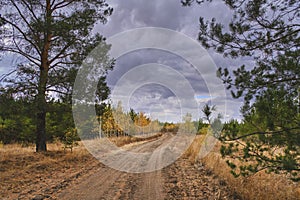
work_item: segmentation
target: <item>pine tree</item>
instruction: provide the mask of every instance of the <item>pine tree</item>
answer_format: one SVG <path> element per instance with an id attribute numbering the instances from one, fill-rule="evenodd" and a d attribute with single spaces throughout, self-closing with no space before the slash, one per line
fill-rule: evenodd
<path id="1" fill-rule="evenodd" d="M 47 91 L 62 92 L 61 85 L 66 81 L 63 75 L 70 72 L 71 68 L 80 65 L 82 61 L 92 49 L 105 39 L 97 34 L 92 34 L 92 29 L 97 22 L 106 23 L 106 17 L 112 13 L 112 8 L 103 0 L 78 1 L 72 0 L 68 1 L 60 0 L 43 0 L 39 1 L 35 0 L 2 0 L 0 4 L 0 22 L 3 26 L 0 26 L 0 51 L 5 53 L 9 52 L 20 56 L 24 61 L 17 70 L 21 72 L 27 71 L 25 80 L 30 80 L 24 85 L 26 81 L 14 82 L 18 85 L 23 86 L 25 90 L 33 89 L 31 95 L 35 96 L 37 108 L 36 119 L 36 129 L 37 134 L 36 143 L 36 151 L 46 151 L 46 124 L 47 102 Z"/>

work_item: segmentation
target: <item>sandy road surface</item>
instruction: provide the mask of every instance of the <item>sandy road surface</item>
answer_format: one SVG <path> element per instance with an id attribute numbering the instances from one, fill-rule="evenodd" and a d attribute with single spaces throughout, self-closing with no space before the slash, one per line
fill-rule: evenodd
<path id="1" fill-rule="evenodd" d="M 57 195 L 58 199 L 87 200 L 105 199 L 109 200 L 114 199 L 147 199 L 151 200 L 170 199 L 234 199 L 229 195 L 230 191 L 224 186 L 214 177 L 203 169 L 193 165 L 181 158 L 177 161 L 169 166 L 157 171 L 144 173 L 132 173 L 122 172 L 108 167 L 100 163 L 99 167 L 86 176 L 81 177 L 77 183 L 69 186 Z M 171 134 L 167 134 L 156 140 L 130 147 L 130 150 L 134 152 L 150 152 L 165 144 L 172 136 Z M 164 162 L 155 156 L 154 165 L 161 165 L 157 162 Z M 154 154 L 158 154 L 154 150 Z"/>

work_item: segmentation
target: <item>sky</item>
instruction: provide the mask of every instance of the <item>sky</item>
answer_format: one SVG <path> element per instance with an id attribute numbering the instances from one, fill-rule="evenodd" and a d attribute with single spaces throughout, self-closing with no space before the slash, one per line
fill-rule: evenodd
<path id="1" fill-rule="evenodd" d="M 107 82 L 111 89 L 113 104 L 121 100 L 125 110 L 134 109 L 145 113 L 152 118 L 157 118 L 162 121 L 179 122 L 187 112 L 192 114 L 194 121 L 204 116 L 200 111 L 205 103 L 216 105 L 217 109 L 213 116 L 221 113 L 226 121 L 232 118 L 241 119 L 240 108 L 243 102 L 240 100 L 232 99 L 230 94 L 215 76 L 218 67 L 229 67 L 233 69 L 245 63 L 251 64 L 252 59 L 240 58 L 233 60 L 216 53 L 212 50 L 203 49 L 197 39 L 200 15 L 208 20 L 214 17 L 225 24 L 229 22 L 232 16 L 231 12 L 220 0 L 216 0 L 211 3 L 205 3 L 201 6 L 197 5 L 186 7 L 181 6 L 180 0 L 109 0 L 108 3 L 113 7 L 114 11 L 105 25 L 100 24 L 96 25 L 93 31 L 102 34 L 111 42 L 117 45 L 120 51 L 126 48 L 132 47 L 131 51 L 125 52 L 116 59 L 116 64 L 113 70 L 108 73 Z M 6 55 L 0 63 L 0 78 L 6 73 L 12 70 L 14 63 L 11 55 Z M 133 31 L 129 38 L 116 41 L 124 33 L 138 28 L 143 30 L 148 27 L 154 27 L 163 29 L 155 32 L 154 37 L 148 35 L 142 31 Z M 172 31 L 170 37 L 162 38 L 160 34 L 164 29 Z M 132 43 L 149 45 L 141 49 L 134 49 Z M 192 56 L 198 56 L 195 60 Z M 199 45 L 201 50 L 197 51 Z"/>
<path id="2" fill-rule="evenodd" d="M 214 68 L 209 69 L 210 76 L 205 72 L 199 73 L 190 63 L 174 54 L 173 52 L 156 49 L 149 49 L 145 48 L 127 53 L 118 58 L 114 69 L 109 73 L 107 82 L 112 91 L 112 98 L 114 103 L 121 100 L 125 110 L 132 108 L 138 111 L 142 111 L 154 118 L 158 118 L 163 121 L 180 121 L 187 112 L 192 113 L 194 121 L 204 116 L 200 111 L 205 103 L 216 105 L 217 109 L 215 116 L 219 113 L 223 114 L 224 119 L 228 120 L 232 118 L 241 119 L 241 115 L 239 111 L 242 104 L 241 100 L 232 99 L 229 91 L 225 91 L 225 95 L 215 95 L 214 97 L 206 84 L 208 78 L 214 75 L 218 67 L 229 67 L 234 68 L 239 66 L 245 62 L 251 62 L 251 60 L 238 59 L 234 60 L 226 58 L 212 50 L 207 50 L 207 53 L 215 64 Z M 210 19 L 214 17 L 225 24 L 229 22 L 232 16 L 231 12 L 222 2 L 217 0 L 212 3 L 206 3 L 201 6 L 195 5 L 188 7 L 181 6 L 180 0 L 154 0 L 150 1 L 132 0 L 113 0 L 108 3 L 114 8 L 114 12 L 105 25 L 97 25 L 94 30 L 109 38 L 117 34 L 137 28 L 154 27 L 166 28 L 186 35 L 200 45 L 197 40 L 199 21 L 200 16 Z M 173 78 L 171 73 L 153 73 L 152 75 L 164 79 L 169 79 L 168 86 L 160 84 L 160 81 L 150 84 L 141 84 L 141 80 L 137 80 L 137 76 L 126 76 L 132 69 L 148 63 L 156 63 L 169 66 L 184 77 L 183 79 L 188 81 L 190 86 L 193 88 L 193 93 L 186 95 L 186 98 L 178 97 L 182 94 L 175 94 L 172 90 L 172 85 L 178 85 L 181 81 Z M 117 90 L 116 86 L 122 77 L 129 80 L 123 84 L 134 89 L 122 88 L 124 94 L 115 94 Z M 155 64 L 150 65 L 146 66 L 155 70 Z M 144 73 L 152 74 L 148 70 L 144 70 Z M 140 42 L 137 38 L 136 42 Z M 146 81 L 142 79 L 142 83 Z"/>

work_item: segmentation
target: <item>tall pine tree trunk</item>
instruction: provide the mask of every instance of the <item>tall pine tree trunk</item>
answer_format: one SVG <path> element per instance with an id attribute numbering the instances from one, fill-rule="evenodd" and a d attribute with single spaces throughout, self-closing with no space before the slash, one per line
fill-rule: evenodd
<path id="1" fill-rule="evenodd" d="M 52 35 L 51 30 L 51 5 L 50 0 L 46 0 L 46 13 L 45 24 L 46 22 L 45 33 L 44 44 L 41 56 L 41 61 L 38 90 L 37 101 L 37 124 L 36 129 L 37 133 L 36 144 L 36 151 L 39 152 L 43 151 L 47 151 L 46 142 L 46 114 L 47 110 L 46 95 L 46 89 L 48 80 L 49 62 L 49 53 L 51 42 Z"/>
<path id="2" fill-rule="evenodd" d="M 43 151 L 47 151 L 46 144 L 46 111 L 47 113 L 46 106 L 47 106 L 46 101 L 46 87 L 47 81 L 48 71 L 42 67 L 41 66 L 40 73 L 40 77 L 38 89 L 37 102 L 37 120 L 36 129 L 37 133 L 36 144 L 36 151 L 39 152 Z"/>

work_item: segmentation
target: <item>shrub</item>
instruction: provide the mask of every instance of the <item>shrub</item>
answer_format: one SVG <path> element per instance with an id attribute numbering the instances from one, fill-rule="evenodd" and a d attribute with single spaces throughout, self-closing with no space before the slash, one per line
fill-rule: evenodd
<path id="1" fill-rule="evenodd" d="M 64 145 L 64 152 L 68 147 L 71 151 L 72 153 L 73 147 L 78 145 L 78 141 L 79 139 L 77 134 L 77 130 L 74 128 L 71 129 L 69 129 L 64 135 L 64 140 L 63 138 L 62 142 Z"/>

